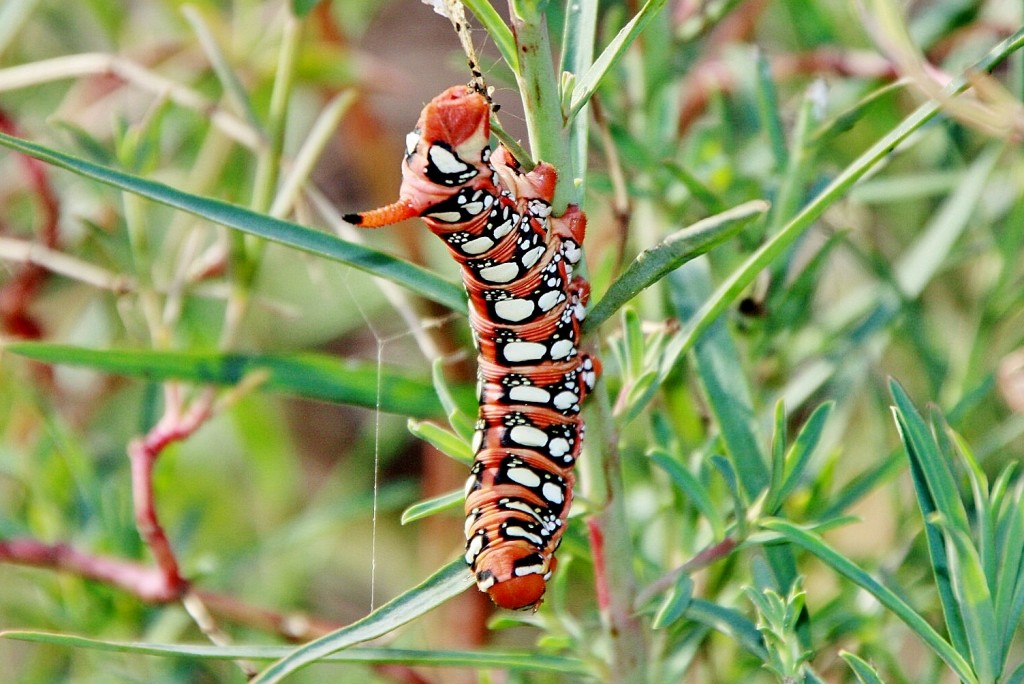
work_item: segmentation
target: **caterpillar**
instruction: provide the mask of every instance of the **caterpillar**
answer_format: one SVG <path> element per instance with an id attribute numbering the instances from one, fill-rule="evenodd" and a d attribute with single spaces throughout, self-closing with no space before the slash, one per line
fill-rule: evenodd
<path id="1" fill-rule="evenodd" d="M 466 484 L 466 559 L 480 590 L 486 592 L 497 606 L 512 609 L 537 609 L 556 564 L 554 553 L 561 540 L 572 497 L 573 467 L 581 449 L 585 429 L 579 407 L 596 382 L 601 368 L 597 358 L 579 351 L 578 341 L 589 295 L 589 284 L 573 270 L 580 260 L 586 221 L 581 209 L 570 205 L 561 217 L 551 216 L 556 170 L 543 161 L 527 173 L 503 145 L 492 152 L 489 141 L 491 105 L 486 97 L 471 87 L 455 85 L 426 104 L 413 131 L 407 135 L 399 200 L 385 207 L 344 216 L 347 222 L 372 229 L 417 216 L 441 239 L 460 266 L 469 301 L 470 323 L 478 353 L 479 413 L 473 445 L 475 461 Z"/>

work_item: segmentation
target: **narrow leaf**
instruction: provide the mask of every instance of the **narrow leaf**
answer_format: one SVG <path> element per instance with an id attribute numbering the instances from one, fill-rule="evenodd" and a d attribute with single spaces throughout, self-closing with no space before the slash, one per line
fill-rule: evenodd
<path id="1" fill-rule="evenodd" d="M 26 140 L 0 133 L 0 145 L 23 153 L 85 177 L 195 215 L 221 225 L 336 261 L 391 281 L 457 312 L 466 312 L 466 296 L 463 288 L 420 267 L 373 249 L 345 241 L 332 235 L 282 220 L 216 199 L 189 194 L 166 185 L 81 159 Z"/>
<path id="2" fill-rule="evenodd" d="M 725 531 L 724 522 L 706 489 L 694 476 L 675 459 L 666 452 L 659 450 L 651 454 L 650 459 L 669 475 L 674 484 L 686 495 L 688 501 L 694 505 L 708 522 L 716 539 L 724 539 Z"/>
<path id="3" fill-rule="evenodd" d="M 708 626 L 736 640 L 738 644 L 746 650 L 762 660 L 767 660 L 768 656 L 763 644 L 762 637 L 754 623 L 736 610 L 726 608 L 702 599 L 693 598 L 686 610 L 686 617 L 694 621 Z"/>
<path id="4" fill-rule="evenodd" d="M 784 478 L 779 488 L 769 496 L 769 501 L 765 510 L 771 514 L 781 505 L 797 485 L 807 464 L 819 441 L 829 415 L 834 404 L 830 402 L 821 405 L 815 410 L 805 423 L 785 458 L 786 469 Z"/>
<path id="5" fill-rule="evenodd" d="M 247 377 L 262 375 L 262 386 L 268 389 L 310 398 L 378 409 L 385 412 L 424 418 L 444 415 L 432 385 L 427 381 L 408 377 L 396 369 L 378 368 L 375 363 L 347 361 L 321 354 L 244 354 L 186 351 L 178 352 L 146 350 L 95 349 L 37 342 L 18 342 L 3 347 L 9 352 L 51 364 L 83 366 L 109 373 L 141 378 L 151 381 L 180 380 L 201 384 L 236 385 Z M 469 394 L 471 389 L 462 387 L 461 392 Z"/>
<path id="6" fill-rule="evenodd" d="M 473 463 L 474 455 L 468 443 L 457 435 L 444 429 L 433 423 L 410 420 L 408 424 L 409 432 L 418 438 L 427 442 L 446 455 L 464 464 L 469 465 Z"/>
<path id="7" fill-rule="evenodd" d="M 896 594 L 828 545 L 818 535 L 800 528 L 792 523 L 779 519 L 767 519 L 760 522 L 763 528 L 777 532 L 790 542 L 803 548 L 818 558 L 833 570 L 868 592 L 905 624 L 958 676 L 968 684 L 977 684 L 977 678 L 961 654 L 946 641 L 918 614 Z"/>
<path id="8" fill-rule="evenodd" d="M 461 558 L 447 565 L 418 586 L 394 599 L 353 624 L 299 647 L 261 672 L 257 677 L 250 681 L 254 684 L 268 684 L 281 681 L 287 676 L 332 653 L 367 640 L 379 637 L 420 616 L 462 592 L 472 584 L 473 580 Z"/>
<path id="9" fill-rule="evenodd" d="M 657 282 L 686 262 L 704 253 L 739 232 L 749 219 L 764 214 L 771 206 L 763 200 L 754 200 L 702 220 L 669 236 L 658 244 L 641 252 L 620 277 L 614 282 L 601 300 L 588 312 L 584 326 L 585 330 L 594 330 L 624 304 L 648 287 Z"/>
<path id="10" fill-rule="evenodd" d="M 969 524 L 949 463 L 940 451 L 927 425 L 901 387 L 895 380 L 890 380 L 890 391 L 895 401 L 894 414 L 908 459 L 915 492 L 925 525 L 925 534 L 937 589 L 943 609 L 946 624 L 955 647 L 962 653 L 969 652 L 969 645 L 963 622 L 960 603 L 957 599 L 952 585 L 946 545 L 942 531 L 935 525 L 933 516 L 937 513 L 950 527 L 969 534 Z"/>
<path id="11" fill-rule="evenodd" d="M 840 651 L 839 655 L 844 659 L 853 671 L 858 680 L 862 684 L 885 684 L 881 677 L 875 668 L 859 657 L 847 651 Z"/>
<path id="12" fill-rule="evenodd" d="M 464 501 L 465 496 L 462 490 L 457 490 L 419 502 L 410 506 L 402 513 L 400 524 L 404 525 L 456 507 Z"/>
<path id="13" fill-rule="evenodd" d="M 970 648 L 971 659 L 979 680 L 983 682 L 995 681 L 1002 667 L 1003 657 L 1000 647 L 1001 641 L 989 587 L 977 550 L 972 544 L 969 536 L 956 529 L 947 527 L 941 519 L 938 522 L 946 534 L 947 544 L 947 554 L 952 586 L 959 603 L 960 612 Z"/>
<path id="14" fill-rule="evenodd" d="M 585 104 L 589 101 L 607 72 L 615 65 L 646 25 L 653 19 L 666 3 L 667 0 L 648 0 L 636 14 L 616 35 L 583 76 L 578 79 L 573 94 L 567 119 L 571 121 Z"/>
<path id="15" fill-rule="evenodd" d="M 479 650 L 472 651 L 442 650 L 435 651 L 404 649 L 354 647 L 325 657 L 321 661 L 337 663 L 401 664 L 413 666 L 440 666 L 545 671 L 563 674 L 587 674 L 588 670 L 578 659 L 542 654 L 532 651 L 501 651 Z M 167 644 L 140 642 L 106 641 L 71 635 L 33 631 L 11 630 L 0 632 L 0 638 L 66 647 L 137 655 L 217 660 L 273 660 L 281 658 L 294 649 L 287 646 L 253 645 Z"/>
<path id="16" fill-rule="evenodd" d="M 693 598 L 693 580 L 687 575 L 680 575 L 660 606 L 652 622 L 652 629 L 659 630 L 671 625 L 683 617 Z"/>

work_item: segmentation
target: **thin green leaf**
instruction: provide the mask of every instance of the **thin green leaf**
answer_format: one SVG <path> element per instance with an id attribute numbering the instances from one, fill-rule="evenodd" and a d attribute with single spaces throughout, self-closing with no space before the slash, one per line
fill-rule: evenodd
<path id="1" fill-rule="evenodd" d="M 461 463 L 468 465 L 473 463 L 474 455 L 470 446 L 466 441 L 457 435 L 444 429 L 433 423 L 410 420 L 408 424 L 408 431 L 418 438 L 425 441 L 446 455 Z"/>
<path id="2" fill-rule="evenodd" d="M 563 102 L 563 109 L 568 109 L 571 104 L 564 101 L 567 97 L 571 98 L 575 85 L 576 76 L 587 71 L 593 63 L 593 56 L 598 17 L 598 2 L 575 2 L 567 4 L 563 30 L 560 72 L 571 80 L 563 81 L 561 91 Z M 586 178 L 587 174 L 590 117 L 585 114 L 574 118 L 570 124 L 570 147 L 573 173 L 580 178 Z"/>
<path id="3" fill-rule="evenodd" d="M 695 346 L 694 355 L 696 368 L 729 458 L 736 473 L 746 502 L 755 500 L 767 485 L 770 478 L 766 453 L 761 441 L 748 378 L 732 332 L 724 320 L 720 320 L 708 329 Z M 674 272 L 667 278 L 670 300 L 677 317 L 682 320 L 688 319 L 701 307 L 712 288 L 710 267 L 706 258 L 690 263 Z M 788 587 L 781 587 L 783 593 L 788 592 Z"/>
<path id="4" fill-rule="evenodd" d="M 307 228 L 216 199 L 189 194 L 166 185 L 81 159 L 26 140 L 0 133 L 0 145 L 23 153 L 82 176 L 195 215 L 221 225 L 336 261 L 394 282 L 457 312 L 466 312 L 466 297 L 463 287 L 442 278 L 422 268 L 379 251 L 342 240 L 332 235 Z"/>
<path id="5" fill-rule="evenodd" d="M 885 684 L 878 672 L 873 666 L 859 657 L 847 651 L 840 651 L 839 655 L 844 659 L 853 671 L 858 680 L 862 684 Z"/>
<path id="6" fill-rule="evenodd" d="M 773 514 L 799 482 L 803 472 L 820 439 L 829 415 L 834 404 L 829 402 L 819 406 L 807 420 L 787 454 L 785 458 L 786 469 L 784 478 L 778 489 L 770 493 L 765 509 L 769 514 Z"/>
<path id="7" fill-rule="evenodd" d="M 671 160 L 664 160 L 663 166 L 673 177 L 686 187 L 696 200 L 702 204 L 709 213 L 720 214 L 727 210 L 727 206 L 723 200 L 699 179 L 683 166 Z"/>
<path id="8" fill-rule="evenodd" d="M 403 511 L 400 524 L 404 525 L 450 509 L 460 505 L 465 499 L 464 492 L 460 489 L 413 504 Z"/>
<path id="9" fill-rule="evenodd" d="M 828 545 L 817 535 L 782 519 L 767 519 L 760 521 L 762 527 L 780 534 L 788 541 L 805 549 L 832 569 L 869 593 L 907 625 L 915 634 L 967 684 L 977 684 L 978 680 L 971 668 L 958 651 L 946 641 L 918 614 L 896 594 Z"/>
<path id="10" fill-rule="evenodd" d="M 615 65 L 639 34 L 664 6 L 667 0 L 648 0 L 636 14 L 616 35 L 583 76 L 577 80 L 567 118 L 570 122 L 594 94 L 607 72 Z"/>
<path id="11" fill-rule="evenodd" d="M 991 595 L 980 557 L 969 536 L 958 529 L 945 525 L 943 519 L 933 515 L 933 520 L 944 532 L 948 543 L 946 547 L 952 587 L 957 598 L 970 649 L 971 659 L 980 682 L 994 682 L 1002 667 L 1003 657 L 999 647 L 1001 642 Z"/>
<path id="12" fill-rule="evenodd" d="M 970 652 L 959 602 L 952 587 L 946 547 L 943 533 L 933 522 L 933 515 L 937 513 L 949 524 L 968 535 L 970 528 L 949 463 L 940 451 L 928 427 L 899 384 L 894 380 L 890 380 L 890 391 L 896 403 L 893 411 L 909 462 L 916 495 L 925 525 L 925 533 L 937 589 L 943 609 L 945 620 L 954 646 L 962 653 Z"/>
<path id="13" fill-rule="evenodd" d="M 762 660 L 767 659 L 767 653 L 764 647 L 762 637 L 754 623 L 737 611 L 723 607 L 702 599 L 695 598 L 690 601 L 685 613 L 687 618 L 710 627 L 734 639 L 741 647 Z"/>
<path id="14" fill-rule="evenodd" d="M 994 600 L 1001 631 L 1001 647 L 1004 653 L 1009 652 L 1010 645 L 1024 616 L 1024 538 L 1024 505 L 1022 505 L 1022 492 L 1024 481 L 1018 481 L 1012 496 L 1007 500 L 999 518 L 997 537 L 997 551 L 999 559 L 999 571 Z"/>
<path id="15" fill-rule="evenodd" d="M 136 350 L 100 350 L 38 342 L 19 342 L 4 346 L 7 351 L 47 363 L 90 367 L 105 372 L 156 381 L 176 379 L 201 384 L 236 385 L 248 377 L 263 376 L 261 384 L 267 389 L 322 400 L 379 409 L 385 412 L 424 418 L 442 416 L 441 407 L 429 382 L 405 376 L 398 370 L 378 367 L 375 363 L 346 361 L 330 356 L 310 353 L 249 355 L 211 352 Z"/>
<path id="16" fill-rule="evenodd" d="M 582 662 L 573 658 L 541 654 L 534 651 L 490 651 L 426 650 L 354 647 L 325 657 L 321 661 L 336 663 L 401 664 L 412 666 L 437 666 L 508 669 L 586 675 L 588 671 Z M 276 660 L 290 653 L 294 649 L 286 646 L 253 645 L 167 644 L 140 642 L 105 641 L 72 635 L 20 630 L 0 631 L 0 638 L 58 646 L 137 655 L 213 660 Z"/>
<path id="17" fill-rule="evenodd" d="M 463 0 L 464 6 L 469 9 L 482 25 L 495 45 L 504 60 L 514 73 L 519 71 L 519 63 L 515 40 L 512 32 L 488 0 Z"/>
<path id="18" fill-rule="evenodd" d="M 652 620 L 652 629 L 662 629 L 671 625 L 683 617 L 693 598 L 693 580 L 687 575 L 680 575 L 666 596 Z"/>
<path id="19" fill-rule="evenodd" d="M 770 478 L 768 486 L 768 494 L 764 509 L 767 514 L 774 515 L 781 500 L 775 493 L 781 487 L 785 477 L 786 461 L 786 417 L 784 400 L 780 399 L 775 405 L 774 420 L 774 427 L 771 446 L 771 457 Z"/>
<path id="20" fill-rule="evenodd" d="M 686 496 L 688 501 L 694 505 L 708 522 L 711 528 L 715 539 L 722 539 L 725 535 L 725 524 L 706 489 L 692 474 L 667 452 L 661 450 L 657 450 L 650 454 L 651 460 L 669 475 L 672 481 Z"/>
<path id="21" fill-rule="evenodd" d="M 789 158 L 785 137 L 783 130 L 782 117 L 778 104 L 778 97 L 771 71 L 771 65 L 763 50 L 756 50 L 756 76 L 758 113 L 763 127 L 767 135 L 775 160 L 775 168 L 780 171 L 787 166 Z"/>
<path id="22" fill-rule="evenodd" d="M 739 232 L 751 218 L 764 214 L 771 206 L 763 200 L 754 200 L 707 218 L 672 234 L 656 245 L 641 252 L 609 289 L 604 296 L 588 313 L 584 325 L 584 331 L 594 330 L 617 310 L 642 291 L 660 280 L 686 262 L 706 252 Z"/>
<path id="23" fill-rule="evenodd" d="M 191 5 L 185 5 L 180 10 L 191 27 L 216 74 L 225 94 L 237 111 L 242 113 L 255 130 L 262 131 L 263 124 L 256 114 L 244 85 L 238 77 L 206 22 L 198 7 Z M 304 0 L 293 0 L 293 12 L 298 16 L 302 16 L 306 13 L 294 8 L 298 5 L 303 4 Z M 312 0 L 313 5 L 318 0 Z"/>
<path id="24" fill-rule="evenodd" d="M 281 681 L 288 675 L 297 671 L 328 655 L 364 641 L 382 636 L 431 610 L 462 592 L 474 582 L 461 557 L 444 567 L 421 584 L 387 603 L 363 618 L 344 628 L 297 648 L 264 670 L 255 678 L 251 680 L 252 684 L 268 684 Z"/>

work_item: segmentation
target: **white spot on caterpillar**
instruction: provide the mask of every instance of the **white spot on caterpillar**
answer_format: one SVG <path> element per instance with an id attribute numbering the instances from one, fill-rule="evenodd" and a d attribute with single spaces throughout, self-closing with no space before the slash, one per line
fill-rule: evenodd
<path id="1" fill-rule="evenodd" d="M 541 388 L 530 386 L 515 386 L 510 389 L 509 394 L 509 398 L 513 401 L 521 401 L 530 403 L 545 404 L 549 402 L 551 398 L 550 392 Z"/>
<path id="2" fill-rule="evenodd" d="M 474 564 L 477 557 L 482 550 L 484 541 L 483 535 L 473 535 L 467 546 L 467 550 L 465 556 L 466 563 L 470 565 Z"/>
<path id="3" fill-rule="evenodd" d="M 533 470 L 523 467 L 514 467 L 509 469 L 506 474 L 509 479 L 516 483 L 525 487 L 532 488 L 539 486 L 541 482 L 540 478 Z"/>
<path id="4" fill-rule="evenodd" d="M 479 271 L 479 276 L 485 280 L 496 283 L 505 283 L 514 279 L 519 273 L 519 267 L 513 262 L 506 263 L 484 268 Z"/>
<path id="5" fill-rule="evenodd" d="M 547 218 L 551 213 L 551 209 L 550 205 L 540 200 L 534 199 L 529 201 L 528 207 L 532 214 L 540 218 Z"/>
<path id="6" fill-rule="evenodd" d="M 530 566 L 523 566 L 515 568 L 513 572 L 517 576 L 524 576 L 534 574 L 542 574 L 544 571 L 544 565 L 532 565 Z"/>
<path id="7" fill-rule="evenodd" d="M 481 236 L 465 243 L 461 248 L 464 253 L 477 255 L 485 252 L 494 246 L 494 241 L 485 236 Z"/>
<path id="8" fill-rule="evenodd" d="M 480 213 L 483 209 L 483 204 L 478 201 L 465 204 L 464 209 L 467 214 L 472 215 L 476 215 Z"/>
<path id="9" fill-rule="evenodd" d="M 556 290 L 550 290 L 541 295 L 538 299 L 538 304 L 543 311 L 548 311 L 558 304 L 559 302 L 564 300 L 564 294 Z"/>
<path id="10" fill-rule="evenodd" d="M 457 174 L 465 171 L 468 167 L 465 163 L 458 160 L 452 152 L 438 145 L 432 145 L 429 151 L 429 156 L 431 161 L 438 170 L 445 174 Z"/>
<path id="11" fill-rule="evenodd" d="M 540 245 L 523 254 L 522 263 L 525 268 L 529 269 L 538 261 L 543 254 L 546 248 L 544 245 Z"/>
<path id="12" fill-rule="evenodd" d="M 578 396 L 572 392 L 568 391 L 563 391 L 554 397 L 553 404 L 558 410 L 566 410 L 574 406 L 578 401 Z"/>
<path id="13" fill-rule="evenodd" d="M 511 218 L 493 229 L 492 233 L 496 239 L 500 239 L 506 235 L 512 230 L 513 226 L 513 222 Z"/>
<path id="14" fill-rule="evenodd" d="M 470 475 L 467 479 L 464 490 L 465 497 L 469 498 L 468 497 L 472 491 L 476 483 L 476 475 Z"/>
<path id="15" fill-rule="evenodd" d="M 543 497 L 552 504 L 560 504 L 564 502 L 564 495 L 562 490 L 556 483 L 548 482 L 543 485 L 541 492 Z"/>
<path id="16" fill-rule="evenodd" d="M 525 299 L 509 299 L 495 302 L 494 306 L 495 314 L 500 318 L 512 322 L 519 322 L 531 316 L 534 312 L 535 306 L 532 301 Z"/>
<path id="17" fill-rule="evenodd" d="M 462 216 L 459 212 L 451 211 L 446 211 L 442 212 L 430 213 L 426 215 L 429 218 L 448 223 L 456 223 L 461 220 Z"/>
<path id="18" fill-rule="evenodd" d="M 478 452 L 481 447 L 483 442 L 484 436 L 483 430 L 476 430 L 473 435 L 471 445 L 472 450 L 474 454 Z"/>
<path id="19" fill-rule="evenodd" d="M 504 348 L 503 354 L 506 360 L 510 362 L 518 362 L 536 360 L 543 358 L 546 348 L 544 344 L 535 342 L 520 342 L 509 342 Z"/>
<path id="20" fill-rule="evenodd" d="M 466 518 L 464 526 L 464 535 L 468 538 L 470 537 L 471 531 L 474 524 L 479 517 L 480 509 L 475 507 Z"/>
<path id="21" fill-rule="evenodd" d="M 503 503 L 503 507 L 507 510 L 514 510 L 522 512 L 528 515 L 544 526 L 546 528 L 550 529 L 550 526 L 544 523 L 540 516 L 534 511 L 532 507 L 522 501 L 514 500 L 505 500 Z"/>
<path id="22" fill-rule="evenodd" d="M 575 346 L 571 340 L 557 340 L 551 347 L 551 358 L 557 360 L 569 357 L 575 350 Z"/>
<path id="23" fill-rule="evenodd" d="M 572 264 L 578 263 L 582 256 L 582 252 L 579 246 L 575 242 L 567 241 L 562 244 L 562 252 L 568 262 Z"/>
<path id="24" fill-rule="evenodd" d="M 546 445 L 548 441 L 547 435 L 540 429 L 530 426 L 519 425 L 511 428 L 509 432 L 509 436 L 511 440 L 522 446 L 533 447 L 542 447 Z"/>
<path id="25" fill-rule="evenodd" d="M 410 156 L 414 154 L 421 138 L 420 133 L 414 131 L 407 134 L 405 142 L 406 144 L 406 155 Z"/>
<path id="26" fill-rule="evenodd" d="M 492 573 L 485 578 L 477 582 L 477 586 L 480 591 L 486 592 L 496 583 L 497 579 Z"/>
<path id="27" fill-rule="evenodd" d="M 504 532 L 507 537 L 519 537 L 527 540 L 532 544 L 539 547 L 544 545 L 543 539 L 537 535 L 529 532 L 525 529 L 521 527 L 512 525 L 505 526 Z"/>
<path id="28" fill-rule="evenodd" d="M 569 452 L 570 446 L 569 442 L 565 438 L 557 437 L 550 441 L 548 448 L 550 455 L 556 458 L 562 457 Z"/>

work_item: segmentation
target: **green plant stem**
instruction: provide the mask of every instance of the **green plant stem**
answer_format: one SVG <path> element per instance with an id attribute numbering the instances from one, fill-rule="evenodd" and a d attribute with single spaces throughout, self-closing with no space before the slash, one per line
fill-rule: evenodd
<path id="1" fill-rule="evenodd" d="M 515 73 L 523 102 L 532 155 L 535 160 L 543 160 L 559 171 L 552 207 L 554 216 L 561 215 L 569 203 L 578 203 L 578 193 L 575 187 L 567 133 L 562 115 L 559 85 L 551 58 L 551 49 L 543 9 L 544 3 L 537 0 L 510 0 L 510 14 L 518 52 L 520 69 Z"/>
<path id="2" fill-rule="evenodd" d="M 642 625 L 633 613 L 636 585 L 632 567 L 633 552 L 626 520 L 620 458 L 609 400 L 603 384 L 598 385 L 593 402 L 597 419 L 590 422 L 599 434 L 594 442 L 601 447 L 592 451 L 595 458 L 585 459 L 581 477 L 588 485 L 587 494 L 593 497 L 594 513 L 590 523 L 591 538 L 595 549 L 595 571 L 605 633 L 610 646 L 611 680 L 619 683 L 644 682 L 647 653 Z M 559 84 L 555 73 L 543 10 L 544 2 L 537 0 L 510 0 L 510 12 L 520 66 L 516 75 L 523 101 L 533 158 L 551 163 L 560 172 L 552 204 L 554 216 L 561 215 L 569 203 L 578 203 L 578 190 L 575 186 L 568 132 L 562 114 Z"/>
<path id="3" fill-rule="evenodd" d="M 277 185 L 284 141 L 289 101 L 292 93 L 297 56 L 301 44 L 302 22 L 293 12 L 286 11 L 277 66 L 268 115 L 266 134 L 268 144 L 258 153 L 252 200 L 249 208 L 265 214 L 270 208 Z M 220 343 L 222 350 L 231 347 L 248 307 L 250 289 L 259 269 L 265 245 L 262 239 L 233 234 L 231 254 L 232 289 L 227 305 Z"/>
<path id="4" fill-rule="evenodd" d="M 618 437 L 605 384 L 599 383 L 592 398 L 591 420 L 592 442 L 601 445 L 591 453 L 600 459 L 583 459 L 582 476 L 587 486 L 586 493 L 593 512 L 589 527 L 592 545 L 602 550 L 600 554 L 595 552 L 595 570 L 602 620 L 611 651 L 611 682 L 624 683 L 645 681 L 647 650 L 644 628 L 634 611 L 638 585 L 632 567 L 633 550 L 626 517 Z"/>

